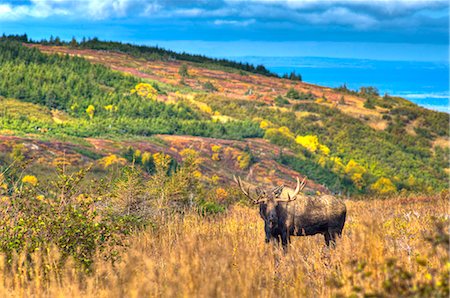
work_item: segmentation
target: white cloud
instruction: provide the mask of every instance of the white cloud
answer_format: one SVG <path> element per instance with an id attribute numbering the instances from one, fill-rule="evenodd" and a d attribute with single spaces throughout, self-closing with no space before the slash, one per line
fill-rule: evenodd
<path id="1" fill-rule="evenodd" d="M 244 27 L 252 24 L 256 22 L 255 21 L 254 19 L 245 20 L 241 21 L 235 20 L 225 20 L 219 19 L 212 22 L 216 25 L 227 25 L 242 26 Z"/>
<path id="2" fill-rule="evenodd" d="M 336 7 L 338 8 L 332 8 L 320 13 L 300 14 L 301 17 L 307 19 L 310 23 L 317 24 L 329 24 L 346 25 L 350 25 L 358 29 L 366 29 L 377 25 L 378 21 L 374 18 L 368 15 L 355 13 L 346 8 Z"/>
<path id="3" fill-rule="evenodd" d="M 0 16 L 4 20 L 13 20 L 27 17 L 44 18 L 51 16 L 59 16 L 63 15 L 70 16 L 74 18 L 90 18 L 98 20 L 105 19 L 111 17 L 123 17 L 127 16 L 129 12 L 144 7 L 149 11 L 151 7 L 156 8 L 155 1 L 143 0 L 57 0 L 31 0 L 31 4 L 25 5 L 4 4 L 0 5 Z"/>
<path id="4" fill-rule="evenodd" d="M 197 8 L 191 8 L 189 9 L 177 9 L 171 13 L 175 16 L 186 17 L 195 17 L 199 16 L 204 15 L 205 11 L 205 10 Z"/>
<path id="5" fill-rule="evenodd" d="M 0 4 L 0 17 L 4 17 L 9 15 L 13 12 L 12 11 L 11 5 L 7 4 Z"/>

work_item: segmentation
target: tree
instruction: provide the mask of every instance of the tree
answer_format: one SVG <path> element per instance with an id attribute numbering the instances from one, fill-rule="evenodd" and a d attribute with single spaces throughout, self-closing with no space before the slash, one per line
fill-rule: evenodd
<path id="1" fill-rule="evenodd" d="M 179 71 L 178 72 L 181 77 L 189 77 L 188 68 L 188 66 L 184 63 L 179 67 Z"/>
<path id="2" fill-rule="evenodd" d="M 71 48 L 76 48 L 78 45 L 78 43 L 76 39 L 74 38 L 76 37 L 72 37 L 71 41 L 69 45 Z"/>
<path id="3" fill-rule="evenodd" d="M 297 72 L 293 71 L 288 75 L 288 74 L 283 75 L 283 79 L 284 78 L 295 81 L 302 81 L 302 77 L 301 74 L 297 74 L 295 73 Z"/>
<path id="4" fill-rule="evenodd" d="M 361 87 L 359 92 L 360 94 L 360 95 L 373 97 L 377 97 L 379 96 L 379 92 L 377 88 L 375 87 L 369 86 L 367 87 Z"/>

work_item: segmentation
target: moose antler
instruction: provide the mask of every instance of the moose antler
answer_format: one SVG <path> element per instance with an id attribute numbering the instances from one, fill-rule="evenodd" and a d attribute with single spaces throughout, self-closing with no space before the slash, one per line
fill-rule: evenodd
<path id="1" fill-rule="evenodd" d="M 250 192 L 250 187 L 246 188 L 248 189 L 246 191 L 245 189 L 242 182 L 240 177 L 236 178 L 237 177 L 233 175 L 233 178 L 236 183 L 237 183 L 244 195 L 248 197 L 254 204 L 256 204 L 260 203 L 260 200 L 255 199 L 251 197 Z"/>
<path id="2" fill-rule="evenodd" d="M 271 192 L 277 196 L 277 197 L 280 196 L 284 188 L 284 185 L 279 185 L 281 186 L 274 187 Z"/>
<path id="3" fill-rule="evenodd" d="M 307 177 L 304 177 L 304 178 L 301 183 L 298 177 L 296 177 L 297 183 L 296 189 L 294 190 L 294 194 L 292 194 L 292 197 L 288 192 L 287 197 L 288 195 L 288 199 L 280 199 L 276 201 L 283 201 L 287 202 L 295 200 L 300 191 L 303 190 L 306 185 L 306 181 Z"/>

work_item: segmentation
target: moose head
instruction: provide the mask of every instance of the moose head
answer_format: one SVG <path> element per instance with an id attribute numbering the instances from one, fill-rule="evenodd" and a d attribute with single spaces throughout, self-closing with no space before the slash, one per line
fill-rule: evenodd
<path id="1" fill-rule="evenodd" d="M 284 184 L 268 190 L 257 186 L 254 191 L 255 195 L 251 195 L 250 187 L 245 188 L 240 178 L 233 177 L 236 182 L 245 196 L 253 203 L 259 205 L 260 209 L 260 215 L 265 223 L 266 242 L 269 242 L 273 235 L 279 234 L 278 229 L 281 213 L 286 208 L 280 208 L 285 204 L 296 200 L 299 193 L 306 185 L 306 176 L 301 183 L 297 176 L 297 185 L 295 189 L 292 193 L 289 190 L 285 191 Z"/>

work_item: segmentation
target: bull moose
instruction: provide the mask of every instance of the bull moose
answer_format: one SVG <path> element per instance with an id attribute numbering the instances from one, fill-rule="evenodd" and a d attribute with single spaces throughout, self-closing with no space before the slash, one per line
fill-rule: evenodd
<path id="1" fill-rule="evenodd" d="M 301 183 L 297 176 L 297 185 L 295 190 L 283 186 L 279 186 L 267 191 L 259 187 L 255 188 L 255 195 L 251 195 L 250 188 L 245 189 L 241 179 L 234 177 L 235 182 L 237 183 L 244 195 L 250 199 L 252 203 L 259 205 L 260 215 L 264 221 L 265 225 L 265 239 L 267 243 L 273 240 L 280 242 L 286 251 L 291 236 L 306 236 L 318 234 L 323 234 L 325 239 L 325 243 L 328 247 L 335 244 L 336 236 L 341 236 L 346 217 L 346 205 L 342 200 L 332 195 L 312 196 L 308 196 L 299 192 L 306 186 L 306 176 Z"/>

